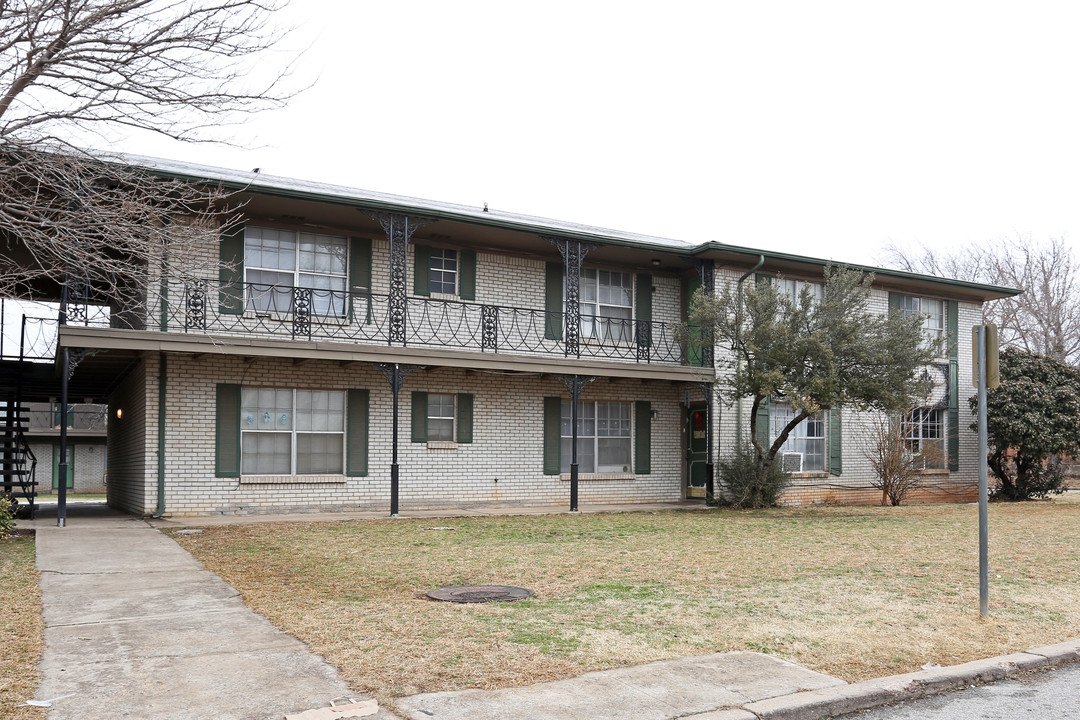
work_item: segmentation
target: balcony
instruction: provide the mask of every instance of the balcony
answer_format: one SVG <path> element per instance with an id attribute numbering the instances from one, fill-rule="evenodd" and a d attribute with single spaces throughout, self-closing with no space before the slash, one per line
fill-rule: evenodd
<path id="1" fill-rule="evenodd" d="M 676 334 L 677 323 L 585 315 L 577 321 L 577 343 L 567 330 L 565 313 L 518 307 L 416 297 L 392 297 L 387 295 L 250 283 L 223 284 L 217 281 L 199 279 L 186 282 L 169 282 L 156 296 L 148 299 L 145 319 L 136 322 L 130 313 L 115 313 L 111 326 L 220 337 L 243 336 L 369 344 L 403 347 L 438 347 L 489 353 L 585 358 L 665 365 L 699 365 L 700 349 L 681 343 Z M 100 319 L 85 321 L 87 313 L 73 307 L 68 317 L 78 318 L 77 324 L 101 325 Z"/>

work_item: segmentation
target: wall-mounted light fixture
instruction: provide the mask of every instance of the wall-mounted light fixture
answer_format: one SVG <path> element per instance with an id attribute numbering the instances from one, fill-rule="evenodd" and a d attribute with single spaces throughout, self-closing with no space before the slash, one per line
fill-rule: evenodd
<path id="1" fill-rule="evenodd" d="M 116 413 L 116 417 L 118 420 L 123 418 L 123 409 L 121 408 L 117 408 Z"/>
<path id="2" fill-rule="evenodd" d="M 658 258 L 654 258 L 652 259 L 651 260 L 651 264 L 655 267 L 660 267 L 662 261 Z"/>

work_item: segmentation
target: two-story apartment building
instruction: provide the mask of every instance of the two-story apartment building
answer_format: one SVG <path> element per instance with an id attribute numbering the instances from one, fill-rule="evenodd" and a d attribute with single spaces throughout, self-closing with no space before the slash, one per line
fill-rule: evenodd
<path id="1" fill-rule="evenodd" d="M 749 402 L 724 405 L 714 400 L 714 385 L 725 380 L 715 361 L 726 349 L 677 339 L 693 291 L 777 278 L 793 291 L 821 280 L 826 261 L 716 243 L 696 245 L 502 212 L 173 162 L 138 159 L 155 172 L 234 187 L 243 201 L 242 217 L 223 227 L 199 229 L 209 273 L 163 264 L 140 272 L 146 302 L 100 314 L 73 296 L 58 341 L 77 361 L 70 381 L 108 394 L 109 505 L 141 514 L 167 515 L 522 505 L 655 502 L 706 496 L 710 463 L 749 431 Z M 872 298 L 881 312 L 904 310 L 925 315 L 927 332 L 945 337 L 948 351 L 932 368 L 936 391 L 906 419 L 911 446 L 941 450 L 927 466 L 928 499 L 971 496 L 976 484 L 976 451 L 965 408 L 970 382 L 970 331 L 984 302 L 1016 292 L 1009 289 L 877 269 Z M 869 420 L 844 407 L 805 422 L 787 443 L 783 461 L 795 478 L 788 502 L 877 502 L 865 449 Z M 760 428 L 780 428 L 793 409 L 776 400 L 761 410 Z"/>

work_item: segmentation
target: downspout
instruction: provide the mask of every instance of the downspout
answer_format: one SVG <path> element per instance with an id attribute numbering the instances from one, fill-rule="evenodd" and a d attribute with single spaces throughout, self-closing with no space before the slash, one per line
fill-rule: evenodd
<path id="1" fill-rule="evenodd" d="M 165 509 L 165 459 L 167 375 L 167 361 L 165 352 L 159 352 L 158 400 L 158 456 L 157 479 L 157 502 L 155 511 L 152 517 L 156 519 L 163 517 Z"/>
<path id="2" fill-rule="evenodd" d="M 765 261 L 765 256 L 759 253 L 759 260 L 757 264 L 741 276 L 737 282 L 737 312 L 740 316 L 737 319 L 736 331 L 741 332 L 742 287 L 744 281 L 762 267 Z M 741 444 L 743 437 L 743 397 L 737 398 L 736 419 L 736 425 L 737 431 L 736 442 Z M 742 369 L 741 357 L 737 357 L 737 372 Z"/>

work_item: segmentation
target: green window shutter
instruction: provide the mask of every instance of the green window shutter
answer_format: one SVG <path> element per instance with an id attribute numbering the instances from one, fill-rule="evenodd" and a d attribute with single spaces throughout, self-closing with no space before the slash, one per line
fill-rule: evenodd
<path id="1" fill-rule="evenodd" d="M 563 339 L 563 314 L 562 310 L 563 294 L 563 281 L 564 269 L 562 263 L 552 262 L 547 262 L 545 273 L 545 310 L 546 314 L 545 339 Z"/>
<path id="2" fill-rule="evenodd" d="M 422 245 L 414 245 L 414 294 L 424 296 L 430 295 L 430 248 Z"/>
<path id="3" fill-rule="evenodd" d="M 473 443 L 473 405 L 474 395 L 460 392 L 457 396 L 457 428 L 456 439 L 458 443 Z"/>
<path id="4" fill-rule="evenodd" d="M 346 459 L 346 475 L 350 477 L 368 476 L 369 413 L 369 391 L 365 389 L 349 389 L 347 393 Z"/>
<path id="5" fill-rule="evenodd" d="M 216 421 L 215 444 L 215 476 L 220 477 L 239 477 L 241 473 L 241 434 L 240 430 L 241 386 L 237 384 L 223 384 L 216 385 Z"/>
<path id="6" fill-rule="evenodd" d="M 635 401 L 635 425 L 634 430 L 635 434 L 634 443 L 635 448 L 634 469 L 635 474 L 651 474 L 651 403 L 647 401 Z"/>
<path id="7" fill-rule="evenodd" d="M 477 255 L 475 251 L 469 250 L 461 250 L 459 254 L 460 262 L 459 297 L 464 300 L 475 300 L 476 294 L 476 271 Z"/>
<path id="8" fill-rule="evenodd" d="M 688 324 L 688 335 L 686 351 L 686 362 L 689 366 L 700 367 L 704 365 L 704 355 L 702 345 L 702 333 L 699 325 L 693 324 Z M 684 317 L 689 321 L 690 302 L 697 290 L 701 286 L 701 282 L 699 277 L 695 275 L 689 279 L 683 278 L 682 283 L 683 296 L 685 300 Z"/>
<path id="9" fill-rule="evenodd" d="M 644 322 L 652 322 L 652 274 L 638 274 L 636 278 L 636 291 L 635 306 L 636 320 Z M 651 326 L 648 326 L 646 332 L 642 334 L 640 347 L 647 348 L 651 347 Z"/>
<path id="10" fill-rule="evenodd" d="M 755 285 L 766 284 L 771 284 L 772 276 L 768 274 L 764 273 L 757 273 L 755 276 Z"/>
<path id="11" fill-rule="evenodd" d="M 949 387 L 948 400 L 949 404 L 947 422 L 947 448 L 948 470 L 953 471 L 959 471 L 959 393 L 958 370 L 958 302 L 950 299 L 947 303 L 947 317 L 949 372 Z"/>
<path id="12" fill-rule="evenodd" d="M 760 444 L 767 449 L 770 444 L 769 440 L 770 432 L 770 406 L 771 402 L 769 398 L 763 398 L 758 407 L 756 425 L 757 437 Z"/>
<path id="13" fill-rule="evenodd" d="M 544 418 L 543 422 L 544 432 L 543 461 L 543 471 L 545 475 L 558 475 L 561 471 L 561 431 L 562 401 L 561 397 L 544 397 Z"/>
<path id="14" fill-rule="evenodd" d="M 411 424 L 412 430 L 412 442 L 427 442 L 427 436 L 428 392 L 414 391 L 412 394 Z"/>
<path id="15" fill-rule="evenodd" d="M 221 228 L 219 255 L 220 260 L 219 275 L 219 305 L 221 313 L 240 314 L 244 311 L 244 261 L 245 257 L 244 240 L 244 223 L 232 223 Z"/>
<path id="16" fill-rule="evenodd" d="M 832 408 L 828 411 L 829 419 L 829 434 L 828 438 L 829 446 L 829 474 L 838 476 L 842 474 L 842 407 L 838 405 Z"/>
<path id="17" fill-rule="evenodd" d="M 351 322 L 354 316 L 354 306 L 359 304 L 362 309 L 361 313 L 366 323 L 371 321 L 372 246 L 372 241 L 367 238 L 351 237 L 349 241 L 349 272 L 348 287 L 350 294 L 348 305 L 348 317 Z"/>
<path id="18" fill-rule="evenodd" d="M 903 307 L 903 296 L 901 293 L 889 291 L 888 296 L 888 304 L 889 312 L 901 312 Z"/>

